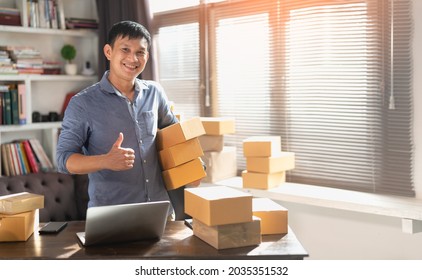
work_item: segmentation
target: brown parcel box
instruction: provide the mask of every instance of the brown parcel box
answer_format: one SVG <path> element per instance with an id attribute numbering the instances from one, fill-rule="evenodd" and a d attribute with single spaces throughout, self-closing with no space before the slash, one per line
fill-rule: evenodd
<path id="1" fill-rule="evenodd" d="M 214 226 L 208 226 L 196 219 L 193 219 L 193 234 L 212 246 L 217 249 L 222 249 L 235 248 L 256 245 L 260 244 L 262 240 L 260 226 L 260 218 L 256 217 L 253 217 L 253 221 L 249 222 Z"/>
<path id="2" fill-rule="evenodd" d="M 207 176 L 201 181 L 206 182 L 214 182 L 236 176 L 237 174 L 237 168 L 236 147 L 229 146 L 225 146 L 221 152 L 205 152 L 203 156 L 201 157 L 205 164 L 207 168 Z"/>
<path id="3" fill-rule="evenodd" d="M 295 168 L 295 153 L 291 152 L 280 152 L 279 154 L 269 157 L 246 157 L 246 170 L 250 172 L 265 173 L 273 173 L 291 170 Z"/>
<path id="4" fill-rule="evenodd" d="M 195 159 L 201 156 L 204 154 L 200 145 L 198 138 L 194 138 L 184 142 L 159 151 L 159 156 L 161 165 L 164 170 L 166 170 L 177 166 Z"/>
<path id="5" fill-rule="evenodd" d="M 203 135 L 198 137 L 201 147 L 204 152 L 209 152 L 213 151 L 218 152 L 223 150 L 224 144 L 224 135 Z"/>
<path id="6" fill-rule="evenodd" d="M 157 132 L 156 143 L 157 149 L 160 150 L 167 148 L 186 141 L 199 136 L 205 134 L 205 130 L 199 117 L 195 117 L 169 126 L 162 129 Z"/>
<path id="7" fill-rule="evenodd" d="M 32 210 L 44 208 L 44 197 L 45 196 L 26 192 L 23 192 L 14 194 L 2 196 L 0 198 L 0 213 L 7 214 L 15 214 L 30 211 Z"/>
<path id="8" fill-rule="evenodd" d="M 281 151 L 281 136 L 255 136 L 247 138 L 243 141 L 243 153 L 245 157 L 269 157 L 275 155 Z"/>
<path id="9" fill-rule="evenodd" d="M 32 235 L 34 231 L 38 229 L 39 223 L 39 209 L 12 215 L 0 214 L 0 242 L 8 241 L 6 242 L 15 241 L 26 241 Z"/>
<path id="10" fill-rule="evenodd" d="M 234 118 L 224 117 L 202 117 L 200 118 L 204 127 L 206 135 L 221 135 L 235 133 L 235 120 Z"/>
<path id="11" fill-rule="evenodd" d="M 265 235 L 274 234 L 282 234 L 288 232 L 288 210 L 282 206 L 272 200 L 268 198 L 253 198 L 253 215 L 259 217 L 261 220 L 261 234 Z"/>
<path id="12" fill-rule="evenodd" d="M 244 170 L 242 173 L 243 188 L 266 189 L 270 189 L 278 186 L 286 181 L 286 174 L 283 170 L 283 172 L 272 173 L 268 174 L 264 173 L 259 173 L 251 172 Z"/>
<path id="13" fill-rule="evenodd" d="M 204 170 L 201 160 L 197 158 L 193 160 L 162 172 L 163 179 L 166 186 L 167 190 L 172 190 L 193 182 L 203 178 L 206 176 L 206 172 Z"/>
<path id="14" fill-rule="evenodd" d="M 210 187 L 188 188 L 184 190 L 185 194 L 185 213 L 209 226 L 248 222 L 252 221 L 252 195 L 247 193 L 224 186 L 212 186 Z"/>

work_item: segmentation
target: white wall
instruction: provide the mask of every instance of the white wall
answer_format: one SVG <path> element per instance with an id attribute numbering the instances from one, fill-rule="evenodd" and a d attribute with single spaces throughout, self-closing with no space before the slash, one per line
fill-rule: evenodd
<path id="1" fill-rule="evenodd" d="M 289 211 L 289 224 L 309 254 L 309 259 L 341 259 L 356 260 L 378 259 L 382 260 L 389 259 L 393 260 L 402 259 L 415 259 L 422 260 L 422 233 L 408 234 L 401 232 L 401 219 L 388 217 L 310 206 L 300 204 L 281 202 Z M 417 197 L 422 199 L 422 150 L 422 32 L 422 0 L 413 0 L 413 16 L 414 26 L 413 37 L 414 41 L 413 50 L 413 65 L 414 71 L 413 80 L 414 106 L 414 146 L 415 150 L 414 163 L 414 180 Z"/>

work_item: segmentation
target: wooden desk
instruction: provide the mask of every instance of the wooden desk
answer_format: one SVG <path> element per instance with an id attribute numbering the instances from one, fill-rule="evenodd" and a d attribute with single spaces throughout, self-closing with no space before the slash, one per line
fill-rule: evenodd
<path id="1" fill-rule="evenodd" d="M 217 250 L 192 234 L 192 230 L 185 226 L 182 221 L 174 221 L 167 224 L 163 238 L 158 241 L 147 241 L 107 245 L 102 245 L 91 247 L 83 247 L 79 242 L 76 236 L 76 232 L 84 231 L 84 222 L 70 222 L 64 230 L 56 235 L 40 235 L 36 231 L 27 242 L 7 242 L 0 243 L 0 259 L 123 259 L 244 259 L 290 259 L 297 260 L 309 256 L 292 231 L 285 235 L 275 235 L 263 236 L 262 243 L 258 246 L 253 246 L 231 249 Z"/>

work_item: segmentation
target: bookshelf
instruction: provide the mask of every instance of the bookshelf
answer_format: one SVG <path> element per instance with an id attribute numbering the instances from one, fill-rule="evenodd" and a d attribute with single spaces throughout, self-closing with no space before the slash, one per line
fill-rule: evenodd
<path id="1" fill-rule="evenodd" d="M 51 111 L 60 114 L 66 94 L 70 92 L 76 92 L 98 81 L 97 69 L 98 47 L 98 34 L 96 30 L 88 29 L 67 29 L 30 27 L 27 20 L 21 20 L 22 26 L 0 25 L 0 46 L 29 46 L 41 51 L 42 60 L 60 62 L 61 67 L 61 75 L 19 74 L 0 74 L 0 84 L 25 84 L 26 124 L 18 125 L 0 125 L 0 143 L 7 143 L 18 139 L 37 138 L 40 142 L 51 161 L 56 165 L 55 158 L 56 144 L 61 122 L 32 122 L 32 112 L 38 112 L 42 115 L 48 115 Z M 61 0 L 63 4 L 63 10 L 66 17 L 89 18 L 98 19 L 95 0 Z M 84 64 L 87 60 L 96 73 L 92 76 L 74 75 L 65 75 L 63 67 L 65 62 L 60 55 L 60 49 L 65 44 L 73 44 L 77 50 L 77 55 L 74 61 L 78 66 L 78 73 L 81 73 Z M 28 12 L 21 8 L 26 5 L 26 0 L 0 0 L 0 7 L 20 9 L 21 17 L 28 18 Z M 0 170 L 2 164 L 0 159 Z"/>

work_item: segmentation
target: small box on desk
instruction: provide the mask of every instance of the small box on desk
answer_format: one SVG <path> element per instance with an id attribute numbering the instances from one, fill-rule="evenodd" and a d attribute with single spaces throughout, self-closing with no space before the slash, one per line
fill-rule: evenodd
<path id="1" fill-rule="evenodd" d="M 34 231 L 38 229 L 39 223 L 39 210 L 37 209 L 35 210 L 29 211 L 17 214 L 10 215 L 4 214 L 0 214 L 0 242 L 25 241 L 32 235 Z"/>
<path id="2" fill-rule="evenodd" d="M 196 219 L 193 219 L 193 234 L 210 245 L 217 249 L 222 249 L 235 248 L 256 245 L 260 244 L 261 242 L 260 218 L 253 216 L 253 220 L 249 222 L 221 225 L 209 226 Z"/>
<path id="3" fill-rule="evenodd" d="M 204 155 L 200 144 L 198 138 L 194 138 L 181 143 L 159 151 L 159 156 L 161 165 L 164 170 L 166 170 L 177 166 L 195 159 L 199 157 Z"/>
<path id="4" fill-rule="evenodd" d="M 274 156 L 266 157 L 246 157 L 246 167 L 247 171 L 261 173 L 275 173 L 295 169 L 295 153 L 291 152 L 280 152 Z"/>
<path id="5" fill-rule="evenodd" d="M 0 196 L 0 213 L 7 214 L 15 214 L 29 211 L 37 209 L 44 208 L 44 197 L 45 196 L 26 192 L 22 192 L 20 193 L 12 194 L 10 195 Z"/>
<path id="6" fill-rule="evenodd" d="M 202 117 L 200 118 L 204 127 L 206 135 L 221 135 L 235 133 L 235 122 L 234 118 L 224 117 Z"/>
<path id="7" fill-rule="evenodd" d="M 245 157 L 269 157 L 275 155 L 281 151 L 281 136 L 253 136 L 243 140 L 243 153 Z"/>
<path id="8" fill-rule="evenodd" d="M 200 136 L 201 135 L 205 134 L 205 130 L 199 117 L 195 117 L 188 120 L 173 124 L 158 131 L 156 141 L 157 149 L 161 150 Z"/>
<path id="9" fill-rule="evenodd" d="M 253 198 L 253 215 L 259 217 L 261 220 L 261 234 L 265 235 L 276 234 L 282 234 L 288 232 L 288 210 L 282 206 L 270 199 L 266 198 Z"/>
<path id="10" fill-rule="evenodd" d="M 214 182 L 236 176 L 237 174 L 237 166 L 236 147 L 229 146 L 225 146 L 221 152 L 205 152 L 203 156 L 201 157 L 205 164 L 207 169 L 207 177 L 203 178 L 203 182 Z"/>
<path id="11" fill-rule="evenodd" d="M 278 186 L 286 181 L 286 174 L 283 170 L 283 172 L 272 173 L 268 174 L 264 173 L 259 173 L 251 172 L 244 170 L 242 173 L 243 188 L 266 189 L 270 189 Z"/>
<path id="12" fill-rule="evenodd" d="M 211 226 L 247 222 L 252 221 L 252 195 L 224 186 L 214 186 L 210 187 L 202 187 L 185 189 L 185 213 L 207 225 Z"/>
<path id="13" fill-rule="evenodd" d="M 206 176 L 206 172 L 204 170 L 201 160 L 197 158 L 193 160 L 162 172 L 163 179 L 166 186 L 167 190 L 172 190 L 193 182 L 203 178 Z"/>

